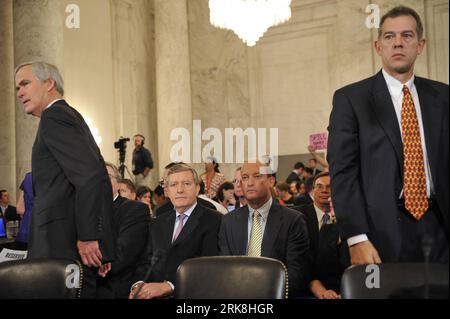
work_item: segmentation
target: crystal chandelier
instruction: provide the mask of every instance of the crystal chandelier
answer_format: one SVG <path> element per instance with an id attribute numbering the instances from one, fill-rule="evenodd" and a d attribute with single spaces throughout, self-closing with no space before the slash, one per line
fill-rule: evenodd
<path id="1" fill-rule="evenodd" d="M 232 30 L 235 34 L 249 46 L 254 46 L 256 43 L 271 26 L 275 26 L 285 22 L 291 18 L 291 7 L 290 9 L 291 0 L 209 0 L 210 16 L 210 23 L 216 27 Z"/>

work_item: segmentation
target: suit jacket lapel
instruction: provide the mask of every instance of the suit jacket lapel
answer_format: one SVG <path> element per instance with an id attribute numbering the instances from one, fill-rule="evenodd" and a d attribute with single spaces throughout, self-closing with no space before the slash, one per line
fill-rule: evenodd
<path id="1" fill-rule="evenodd" d="M 197 202 L 197 205 L 190 215 L 178 237 L 173 244 L 173 246 L 174 246 L 184 241 L 195 229 L 198 225 L 200 219 L 203 214 L 203 212 L 200 205 Z M 172 222 L 175 223 L 175 220 Z"/>
<path id="2" fill-rule="evenodd" d="M 385 80 L 381 71 L 375 76 L 375 81 L 373 89 L 373 94 L 371 102 L 372 105 L 379 122 L 389 139 L 396 153 L 401 174 L 403 177 L 403 146 L 401 137 L 401 133 L 397 117 L 391 97 Z"/>
<path id="3" fill-rule="evenodd" d="M 283 216 L 280 211 L 281 207 L 274 201 L 270 209 L 266 223 L 266 225 L 263 237 L 262 248 L 261 255 L 267 257 L 271 257 L 271 252 L 275 242 L 278 235 L 279 230 L 281 226 Z"/>
<path id="4" fill-rule="evenodd" d="M 432 177 L 437 177 L 437 168 L 438 168 L 436 152 L 430 146 L 433 145 L 435 150 L 440 145 L 439 141 L 442 124 L 443 112 L 444 107 L 436 97 L 436 91 L 431 87 L 421 78 L 415 78 L 415 83 L 419 99 L 425 138 L 427 153 Z"/>
<path id="5" fill-rule="evenodd" d="M 165 247 L 171 247 L 172 243 L 172 238 L 174 230 L 174 227 L 176 215 L 175 210 L 170 211 L 172 212 L 166 214 L 166 216 L 159 218 L 165 218 L 163 227 L 163 242 Z"/>

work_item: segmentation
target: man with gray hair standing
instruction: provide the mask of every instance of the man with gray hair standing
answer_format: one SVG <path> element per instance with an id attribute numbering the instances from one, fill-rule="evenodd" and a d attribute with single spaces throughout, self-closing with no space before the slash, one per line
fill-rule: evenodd
<path id="1" fill-rule="evenodd" d="M 87 125 L 82 116 L 63 99 L 64 92 L 62 77 L 55 66 L 42 62 L 32 62 L 19 65 L 15 71 L 15 80 L 18 99 L 22 102 L 26 113 L 41 118 L 32 152 L 32 167 L 35 198 L 33 216 L 30 228 L 29 251 L 28 258 L 58 258 L 81 259 L 86 268 L 84 274 L 83 297 L 95 297 L 95 268 L 109 261 L 114 254 L 111 229 L 112 211 L 112 189 L 102 156 Z"/>

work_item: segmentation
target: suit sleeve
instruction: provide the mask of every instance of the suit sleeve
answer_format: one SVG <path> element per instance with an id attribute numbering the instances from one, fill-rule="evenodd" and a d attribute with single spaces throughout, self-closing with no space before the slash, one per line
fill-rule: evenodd
<path id="1" fill-rule="evenodd" d="M 350 100 L 341 89 L 335 93 L 333 100 L 333 107 L 330 119 L 328 146 L 328 152 L 327 156 L 330 167 L 331 184 L 333 205 L 336 213 L 341 234 L 345 240 L 356 235 L 364 234 L 368 233 L 367 211 L 365 198 L 361 183 L 361 172 L 359 130 L 359 125 Z"/>
<path id="2" fill-rule="evenodd" d="M 149 219 L 148 208 L 144 205 L 139 203 L 129 202 L 121 206 L 123 217 L 120 221 L 119 230 L 116 241 L 116 253 L 114 262 L 112 264 L 111 272 L 113 275 L 118 274 L 130 268 L 136 268 L 139 258 L 147 247 L 148 229 Z"/>
<path id="3" fill-rule="evenodd" d="M 228 241 L 227 230 L 227 226 L 228 218 L 224 217 L 222 217 L 220 229 L 219 234 L 219 247 L 220 255 L 224 256 L 228 256 L 232 255 L 231 252 Z"/>
<path id="4" fill-rule="evenodd" d="M 214 227 L 208 227 L 208 229 L 203 239 L 201 252 L 201 256 L 215 256 L 219 255 L 218 236 L 222 217 L 221 217 L 220 213 L 217 212 L 214 217 L 211 221 L 212 224 L 214 224 Z"/>
<path id="5" fill-rule="evenodd" d="M 295 295 L 306 290 L 306 285 L 309 283 L 311 275 L 310 276 L 312 259 L 309 247 L 309 237 L 305 221 L 302 214 L 298 214 L 295 219 L 288 234 L 288 238 L 286 258 L 286 265 L 288 269 L 289 291 L 290 296 Z"/>
<path id="6" fill-rule="evenodd" d="M 104 191 L 105 169 L 103 161 L 101 160 L 99 151 L 91 135 L 86 134 L 82 120 L 66 111 L 56 107 L 43 113 L 41 120 L 41 126 L 42 132 L 41 137 L 69 181 L 75 189 L 76 196 L 75 201 L 75 220 L 78 240 L 97 240 L 101 238 L 101 229 L 99 229 L 99 222 L 101 218 L 101 214 L 105 204 L 102 200 Z"/>

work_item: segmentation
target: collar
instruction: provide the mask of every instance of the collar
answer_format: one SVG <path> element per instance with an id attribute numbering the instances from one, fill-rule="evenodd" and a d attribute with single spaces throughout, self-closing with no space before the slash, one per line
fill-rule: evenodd
<path id="1" fill-rule="evenodd" d="M 414 86 L 414 82 L 415 78 L 414 74 L 406 83 L 403 83 L 393 77 L 387 72 L 383 69 L 382 68 L 382 72 L 386 82 L 389 90 L 391 94 L 391 96 L 396 97 L 400 97 L 403 91 L 403 86 L 406 85 L 410 91 Z"/>
<path id="2" fill-rule="evenodd" d="M 49 103 L 45 109 L 49 108 L 50 107 L 55 103 L 58 101 L 65 100 L 61 98 L 60 99 L 56 99 Z"/>
<path id="3" fill-rule="evenodd" d="M 114 203 L 119 196 L 119 194 L 117 194 L 113 199 L 113 201 Z"/>
<path id="4" fill-rule="evenodd" d="M 249 210 L 249 217 L 252 218 L 253 216 L 254 211 L 258 211 L 261 215 L 264 220 L 267 220 L 270 209 L 272 205 L 273 201 L 272 197 L 270 197 L 270 198 L 264 205 L 257 209 L 252 208 L 249 204 L 248 206 Z"/>
<path id="5" fill-rule="evenodd" d="M 185 215 L 189 218 L 193 211 L 197 205 L 197 202 L 195 202 L 192 206 L 183 213 Z M 176 212 L 176 217 L 180 216 L 182 214 L 175 210 Z"/>
<path id="6" fill-rule="evenodd" d="M 317 218 L 319 222 L 319 226 L 321 222 L 323 217 L 325 214 L 325 212 L 320 209 L 316 204 L 313 204 L 315 209 Z"/>

